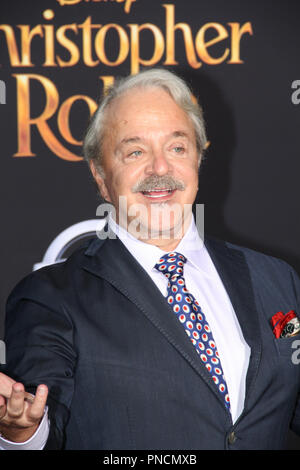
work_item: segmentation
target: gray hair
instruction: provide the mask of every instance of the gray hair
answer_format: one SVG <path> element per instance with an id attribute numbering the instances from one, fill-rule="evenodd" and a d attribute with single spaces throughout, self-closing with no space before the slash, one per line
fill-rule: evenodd
<path id="1" fill-rule="evenodd" d="M 185 81 L 174 73 L 164 69 L 158 68 L 142 71 L 137 74 L 116 80 L 114 84 L 108 88 L 107 92 L 100 103 L 97 110 L 92 117 L 86 132 L 83 144 L 83 151 L 85 159 L 88 163 L 93 162 L 98 172 L 104 176 L 101 165 L 102 155 L 102 145 L 106 126 L 105 119 L 107 110 L 110 104 L 116 99 L 130 90 L 137 88 L 162 88 L 173 98 L 176 103 L 190 118 L 194 127 L 196 138 L 197 149 L 200 163 L 207 141 L 202 109 L 198 102 L 193 100 L 192 93 Z"/>

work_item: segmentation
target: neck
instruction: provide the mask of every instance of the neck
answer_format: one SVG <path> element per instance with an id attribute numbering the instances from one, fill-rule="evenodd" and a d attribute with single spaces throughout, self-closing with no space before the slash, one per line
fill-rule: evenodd
<path id="1" fill-rule="evenodd" d="M 127 231 L 131 235 L 135 238 L 143 242 L 157 247 L 162 250 L 167 252 L 174 251 L 179 244 L 182 239 L 189 228 L 191 224 L 192 216 L 192 212 L 186 216 L 184 220 L 180 222 L 177 226 L 172 227 L 167 230 L 166 229 L 159 231 L 160 230 L 155 231 L 155 235 L 153 235 L 153 229 L 151 232 L 151 229 L 142 227 L 138 232 L 136 229 L 136 225 L 134 225 L 134 229 L 133 231 L 130 222 L 126 228 L 120 222 L 118 218 L 117 224 Z M 149 232 L 151 236 L 148 236 Z"/>
<path id="2" fill-rule="evenodd" d="M 178 245 L 180 243 L 181 239 L 172 238 L 168 239 L 153 239 L 149 238 L 151 239 L 142 239 L 143 242 L 153 245 L 161 249 L 162 250 L 167 252 L 174 251 Z"/>

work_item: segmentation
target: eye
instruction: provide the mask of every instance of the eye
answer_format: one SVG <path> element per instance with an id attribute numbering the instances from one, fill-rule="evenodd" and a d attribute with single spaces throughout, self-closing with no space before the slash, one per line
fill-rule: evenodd
<path id="1" fill-rule="evenodd" d="M 130 160 L 135 160 L 141 157 L 143 152 L 141 151 L 143 150 L 137 150 L 127 153 L 124 157 L 125 162 L 127 160 L 132 161 Z"/>
<path id="2" fill-rule="evenodd" d="M 185 150 L 185 148 L 180 146 L 175 146 L 174 148 L 173 146 L 173 150 L 176 154 L 180 154 L 184 152 Z"/>
<path id="3" fill-rule="evenodd" d="M 130 157 L 138 157 L 142 155 L 142 151 L 140 150 L 136 150 L 132 152 L 127 156 Z"/>

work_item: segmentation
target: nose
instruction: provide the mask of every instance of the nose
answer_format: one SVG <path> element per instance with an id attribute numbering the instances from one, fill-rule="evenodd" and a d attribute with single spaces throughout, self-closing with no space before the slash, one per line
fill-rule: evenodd
<path id="1" fill-rule="evenodd" d="M 155 174 L 159 176 L 161 176 L 169 173 L 170 171 L 170 163 L 167 159 L 163 151 L 161 150 L 153 150 L 153 151 L 150 158 L 151 158 L 147 166 L 146 171 L 147 174 Z"/>

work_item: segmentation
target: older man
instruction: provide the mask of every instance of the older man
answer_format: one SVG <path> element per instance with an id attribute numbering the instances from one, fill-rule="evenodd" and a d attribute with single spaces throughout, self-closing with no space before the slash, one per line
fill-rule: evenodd
<path id="1" fill-rule="evenodd" d="M 198 170 L 206 140 L 201 108 L 194 102 L 186 84 L 173 73 L 160 69 L 146 71 L 118 82 L 109 92 L 95 114 L 86 135 L 84 147 L 86 157 L 103 198 L 112 204 L 114 210 L 109 219 L 109 230 L 74 253 L 66 262 L 44 268 L 30 275 L 17 286 L 8 300 L 6 334 L 8 364 L 0 378 L 0 424 L 2 448 L 120 449 L 283 449 L 289 427 L 300 433 L 299 394 L 299 368 L 292 355 L 298 319 L 300 283 L 292 268 L 281 261 L 225 242 L 205 239 L 204 244 L 198 233 L 192 210 L 198 187 Z"/>

